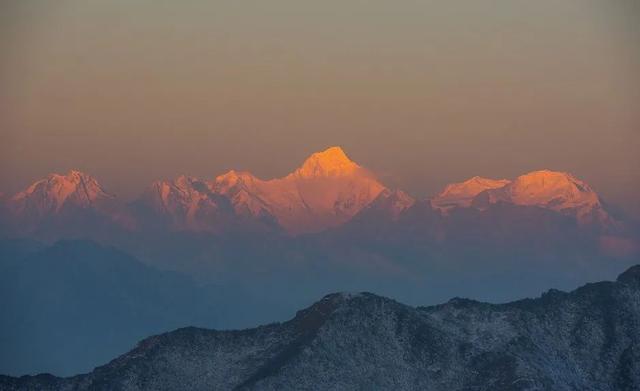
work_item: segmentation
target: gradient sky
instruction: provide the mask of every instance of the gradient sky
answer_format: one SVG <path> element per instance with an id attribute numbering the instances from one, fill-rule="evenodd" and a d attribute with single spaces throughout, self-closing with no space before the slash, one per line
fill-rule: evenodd
<path id="1" fill-rule="evenodd" d="M 375 1 L 170 1 L 4 0 L 0 6 L 0 191 L 12 193 L 50 172 L 62 172 L 74 167 L 96 176 L 109 191 L 127 198 L 135 197 L 150 181 L 186 173 L 210 179 L 230 168 L 245 169 L 265 178 L 284 175 L 298 166 L 308 154 L 332 145 L 341 145 L 354 160 L 378 172 L 383 181 L 420 197 L 436 192 L 443 184 L 473 176 L 510 177 L 535 169 L 546 168 L 569 171 L 586 180 L 607 199 L 640 216 L 640 28 L 640 12 L 633 0 Z"/>

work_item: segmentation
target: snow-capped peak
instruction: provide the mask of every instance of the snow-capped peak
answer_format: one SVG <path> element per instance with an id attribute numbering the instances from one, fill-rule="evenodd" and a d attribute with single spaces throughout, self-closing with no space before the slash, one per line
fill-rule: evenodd
<path id="1" fill-rule="evenodd" d="M 232 213 L 229 203 L 218 195 L 212 192 L 209 185 L 204 181 L 194 177 L 182 175 L 173 180 L 157 181 L 152 184 L 143 197 L 148 204 L 157 212 L 168 219 L 173 228 L 178 230 L 187 229 L 197 231 L 214 231 L 222 221 L 216 221 L 222 218 L 227 219 Z"/>
<path id="2" fill-rule="evenodd" d="M 568 173 L 548 170 L 541 170 L 528 173 L 518 177 L 511 183 L 503 189 L 503 193 L 509 197 L 509 199 L 515 203 L 523 205 L 541 205 L 552 204 L 565 207 L 576 206 L 585 204 L 596 205 L 600 203 L 597 195 L 587 184 Z"/>
<path id="3" fill-rule="evenodd" d="M 83 207 L 90 207 L 97 199 L 112 199 L 114 197 L 106 192 L 94 178 L 82 172 L 75 170 L 71 170 L 65 175 L 53 173 L 29 186 L 27 189 L 14 195 L 11 200 L 15 211 L 20 212 L 26 208 L 33 208 L 37 214 L 56 213 L 66 204 L 70 203 L 76 206 Z"/>
<path id="4" fill-rule="evenodd" d="M 284 229 L 291 233 L 313 232 L 345 222 L 373 200 L 384 188 L 370 172 L 351 161 L 340 147 L 332 147 L 323 151 L 312 154 L 301 167 L 285 177 L 266 180 L 259 179 L 247 172 L 230 171 L 217 177 L 209 186 L 213 192 L 223 195 L 229 199 L 238 215 L 258 217 L 269 216 L 276 220 Z"/>
<path id="5" fill-rule="evenodd" d="M 292 175 L 302 178 L 329 177 L 346 176 L 354 174 L 361 167 L 354 162 L 350 160 L 341 147 L 335 146 L 327 149 L 321 152 L 316 152 L 306 159 L 302 166 L 295 171 Z"/>
<path id="6" fill-rule="evenodd" d="M 596 193 L 588 184 L 569 173 L 565 172 L 546 170 L 538 170 L 520 176 L 504 187 L 488 191 L 488 202 L 493 203 L 502 201 L 525 206 L 536 206 L 556 211 L 565 214 L 575 216 L 580 223 L 598 222 L 603 223 L 610 222 L 610 218 L 603 208 L 599 197 Z"/>

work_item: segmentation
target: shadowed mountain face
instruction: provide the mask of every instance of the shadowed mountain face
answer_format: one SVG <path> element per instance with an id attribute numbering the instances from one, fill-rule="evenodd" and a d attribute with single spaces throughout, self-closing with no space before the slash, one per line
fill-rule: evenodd
<path id="1" fill-rule="evenodd" d="M 497 305 L 456 298 L 443 305 L 413 308 L 373 294 L 332 294 L 299 313 L 290 321 L 247 330 L 222 332 L 195 328 L 187 328 L 146 339 L 133 350 L 88 374 L 64 379 L 47 375 L 0 379 L 2 390 L 23 390 L 162 390 L 251 389 L 284 390 L 304 389 L 501 390 L 637 390 L 640 385 L 640 266 L 635 266 L 619 276 L 616 282 L 603 282 L 586 285 L 570 293 L 552 290 L 538 298 Z"/>
<path id="2" fill-rule="evenodd" d="M 63 374 L 69 374 L 87 370 L 128 349 L 139 339 L 152 333 L 156 333 L 187 325 L 216 326 L 216 317 L 223 313 L 218 309 L 214 310 L 217 298 L 204 289 L 196 286 L 191 279 L 174 273 L 157 271 L 114 249 L 102 247 L 86 241 L 67 241 L 42 249 L 39 245 L 20 242 L 7 242 L 2 244 L 2 263 L 0 267 L 0 306 L 2 313 L 0 320 L 0 367 L 4 373 L 29 373 L 45 371 Z"/>

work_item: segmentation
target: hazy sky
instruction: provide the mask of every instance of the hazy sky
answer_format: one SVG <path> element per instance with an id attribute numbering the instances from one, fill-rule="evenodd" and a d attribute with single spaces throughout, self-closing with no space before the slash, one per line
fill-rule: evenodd
<path id="1" fill-rule="evenodd" d="M 378 172 L 384 182 L 423 197 L 438 190 L 443 184 L 473 176 L 510 177 L 535 169 L 546 168 L 570 171 L 587 181 L 606 198 L 640 215 L 640 27 L 640 11 L 633 1 L 562 0 L 446 1 L 300 1 L 175 1 L 3 0 L 0 6 L 0 191 L 12 192 L 51 172 L 78 168 L 97 177 L 109 191 L 130 199 L 152 180 L 184 173 L 210 178 L 230 168 L 249 170 L 261 177 L 281 176 L 294 169 L 310 152 L 340 144 L 354 160 Z"/>

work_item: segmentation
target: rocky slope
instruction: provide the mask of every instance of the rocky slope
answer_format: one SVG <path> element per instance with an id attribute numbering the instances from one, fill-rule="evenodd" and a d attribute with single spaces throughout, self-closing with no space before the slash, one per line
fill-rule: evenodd
<path id="1" fill-rule="evenodd" d="M 211 389 L 312 390 L 401 389 L 460 390 L 638 390 L 640 386 L 640 267 L 635 266 L 619 276 L 617 281 L 589 284 L 569 293 L 552 290 L 537 298 L 496 305 L 457 298 L 438 306 L 413 308 L 373 294 L 332 294 L 300 312 L 291 321 L 240 331 L 221 331 L 187 328 L 146 339 L 130 352 L 88 374 L 67 378 L 58 378 L 48 375 L 16 378 L 4 377 L 0 379 L 0 390 L 207 390 Z"/>

